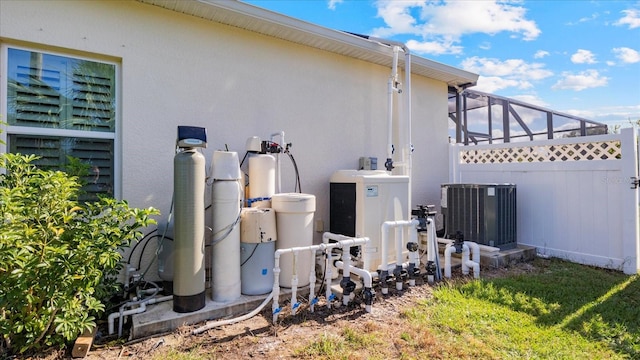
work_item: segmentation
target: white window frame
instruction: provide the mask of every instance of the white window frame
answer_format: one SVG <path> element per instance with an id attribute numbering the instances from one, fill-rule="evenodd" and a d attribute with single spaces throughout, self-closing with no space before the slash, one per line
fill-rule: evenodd
<path id="1" fill-rule="evenodd" d="M 0 45 L 0 119 L 2 123 L 0 137 L 0 153 L 7 153 L 7 134 L 54 136 L 59 137 L 92 138 L 113 140 L 113 152 L 113 197 L 121 200 L 122 193 L 121 158 L 121 96 L 121 64 L 104 58 L 85 56 L 79 55 L 75 52 L 54 51 L 36 46 L 22 46 L 3 41 Z M 45 128 L 18 126 L 12 126 L 8 124 L 8 53 L 9 48 L 65 57 L 114 65 L 115 69 L 115 127 L 114 132 L 90 131 Z"/>

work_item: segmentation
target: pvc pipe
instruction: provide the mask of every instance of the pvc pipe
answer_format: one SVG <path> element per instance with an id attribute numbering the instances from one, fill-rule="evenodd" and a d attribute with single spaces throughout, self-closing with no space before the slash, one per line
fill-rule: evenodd
<path id="1" fill-rule="evenodd" d="M 454 246 L 450 244 L 448 244 L 445 249 L 444 254 L 445 254 L 444 275 L 447 279 L 451 278 L 451 253 L 456 251 L 454 250 L 456 250 Z"/>
<path id="2" fill-rule="evenodd" d="M 280 271 L 279 262 L 281 255 L 287 253 L 294 253 L 294 255 L 300 251 L 310 251 L 315 254 L 315 251 L 330 249 L 337 247 L 341 248 L 361 245 L 369 242 L 369 238 L 352 238 L 341 235 L 325 232 L 323 235 L 323 243 L 317 245 L 313 245 L 302 247 L 284 248 L 276 250 L 274 257 L 274 285 L 272 290 L 273 300 L 272 308 L 273 318 L 273 322 L 276 323 L 277 321 L 278 314 L 281 310 L 278 303 L 280 290 L 279 283 L 279 275 Z M 330 287 L 330 282 L 331 278 L 327 276 L 327 282 L 328 306 L 330 307 L 329 299 L 331 298 Z M 329 240 L 336 240 L 336 243 L 329 243 Z M 296 266 L 298 262 L 294 261 L 294 266 Z M 292 302 L 295 301 L 292 293 Z M 330 269 L 328 265 L 325 270 Z M 315 284 L 310 284 L 310 286 L 315 286 Z"/>
<path id="3" fill-rule="evenodd" d="M 463 242 L 462 250 L 463 248 L 462 255 L 462 260 L 461 264 L 462 272 L 463 275 L 468 275 L 469 273 L 469 269 L 468 262 L 470 262 L 470 252 L 469 247 L 465 244 Z"/>
<path id="4" fill-rule="evenodd" d="M 480 268 L 480 251 L 479 246 L 475 242 L 471 242 L 465 241 L 463 244 L 463 256 L 465 247 L 467 252 L 467 258 L 465 262 L 464 260 L 462 268 L 463 274 L 467 275 L 469 271 L 469 268 L 473 268 L 474 278 L 479 278 Z M 472 260 L 469 259 L 469 252 L 473 251 Z"/>
<path id="5" fill-rule="evenodd" d="M 300 304 L 297 301 L 297 290 L 298 280 L 297 271 L 298 257 L 299 251 L 293 251 L 293 265 L 291 285 L 291 291 L 292 289 L 291 298 L 291 314 L 294 316 Z"/>
<path id="6" fill-rule="evenodd" d="M 403 228 L 399 226 L 395 228 L 396 261 L 396 266 L 394 272 L 396 283 L 396 290 L 402 290 L 403 286 L 402 276 L 401 276 L 403 268 L 403 254 L 402 256 L 403 248 Z"/>
<path id="7" fill-rule="evenodd" d="M 315 294 L 315 287 L 316 279 L 315 270 L 316 254 L 313 250 L 310 254 L 310 258 L 311 270 L 309 276 L 309 306 L 310 312 L 314 313 L 314 306 L 317 301 Z"/>
<path id="8" fill-rule="evenodd" d="M 327 304 L 327 308 L 330 309 L 331 307 L 331 302 L 333 299 L 333 295 L 331 290 L 332 274 L 332 270 L 331 259 L 332 255 L 330 249 L 325 258 L 325 295 Z M 323 240 L 324 242 L 324 235 Z"/>
<path id="9" fill-rule="evenodd" d="M 408 203 L 409 215 L 412 208 L 411 204 L 412 194 L 412 156 L 413 152 L 412 137 L 412 116 L 411 111 L 412 107 L 411 98 L 411 54 L 406 46 L 402 48 L 405 54 L 405 83 L 404 87 L 405 113 L 405 117 L 408 135 L 407 133 L 408 140 L 407 149 L 408 158 L 403 161 L 407 162 L 406 175 L 408 175 L 409 180 L 408 193 Z"/>
<path id="10" fill-rule="evenodd" d="M 146 311 L 146 305 L 150 305 L 161 302 L 167 301 L 173 299 L 173 295 L 169 295 L 164 297 L 156 298 L 151 298 L 144 300 L 132 301 L 126 303 L 120 307 L 120 311 L 109 314 L 108 319 L 108 332 L 111 336 L 115 331 L 115 327 L 114 322 L 116 318 L 119 318 L 119 331 L 118 338 L 122 335 L 121 333 L 123 318 L 130 315 L 141 313 Z M 136 308 L 134 308 L 127 310 L 123 309 L 134 305 L 140 305 Z"/>
<path id="11" fill-rule="evenodd" d="M 212 328 L 223 326 L 246 320 L 258 314 L 273 298 L 273 292 L 263 301 L 264 302 L 251 312 L 245 315 L 236 318 L 225 320 L 210 322 L 201 327 L 196 329 L 192 331 L 192 334 L 195 335 L 202 333 Z"/>
<path id="12" fill-rule="evenodd" d="M 480 244 L 475 243 L 479 248 L 481 251 L 488 252 L 499 252 L 501 248 L 486 245 Z M 440 243 L 447 245 L 445 244 L 453 244 L 454 240 L 441 238 L 437 238 L 437 242 Z"/>
<path id="13" fill-rule="evenodd" d="M 464 241 L 464 245 L 465 244 L 469 247 L 472 252 L 472 257 L 471 259 L 475 262 L 479 264 L 480 262 L 480 245 L 474 242 L 468 241 Z"/>
<path id="14" fill-rule="evenodd" d="M 347 249 L 343 249 L 342 255 L 343 269 L 343 282 L 347 282 L 350 281 L 350 261 L 351 257 L 349 251 L 344 251 Z M 343 294 L 342 299 L 343 305 L 348 306 L 350 293 L 343 290 Z"/>
<path id="15" fill-rule="evenodd" d="M 280 154 L 279 152 L 276 156 L 277 170 L 277 193 L 281 193 L 281 165 Z M 282 131 L 271 134 L 270 139 L 272 143 L 275 136 L 280 136 L 280 138 L 281 146 L 285 146 L 285 135 L 284 131 Z"/>
<path id="16" fill-rule="evenodd" d="M 436 270 L 436 274 L 434 275 L 429 274 L 427 280 L 429 284 L 433 284 L 436 280 L 440 280 L 439 264 L 438 253 L 439 251 L 436 236 L 435 221 L 431 218 L 427 218 L 426 222 L 428 227 L 427 236 L 427 263 L 431 262 L 431 263 L 435 264 Z"/>
<path id="17" fill-rule="evenodd" d="M 389 228 L 396 228 L 396 234 L 395 239 L 396 243 L 396 269 L 395 273 L 399 273 L 403 264 L 402 253 L 403 237 L 402 239 L 403 232 L 399 232 L 397 228 L 406 227 L 413 227 L 415 230 L 419 224 L 419 220 L 412 220 L 385 221 L 381 226 L 382 237 L 381 262 L 381 276 L 380 274 L 381 290 L 382 294 L 388 294 L 388 288 L 385 280 L 388 273 L 388 250 Z M 402 281 L 396 281 L 396 290 L 402 290 Z"/>
<path id="18" fill-rule="evenodd" d="M 397 76 L 397 71 L 398 53 L 400 49 L 398 46 L 393 46 L 393 53 L 392 68 L 390 76 L 388 82 L 388 97 L 387 126 L 387 159 L 392 159 L 393 153 L 393 95 L 396 90 Z M 391 169 L 386 169 L 389 171 Z"/>
<path id="19" fill-rule="evenodd" d="M 359 268 L 352 265 L 348 265 L 348 271 L 352 272 L 362 278 L 365 289 L 371 290 L 373 278 L 371 272 L 364 269 Z M 345 271 L 344 269 L 347 268 L 342 261 L 336 261 L 336 266 L 343 268 L 343 272 Z M 370 313 L 372 310 L 372 304 L 365 304 L 365 311 Z"/>

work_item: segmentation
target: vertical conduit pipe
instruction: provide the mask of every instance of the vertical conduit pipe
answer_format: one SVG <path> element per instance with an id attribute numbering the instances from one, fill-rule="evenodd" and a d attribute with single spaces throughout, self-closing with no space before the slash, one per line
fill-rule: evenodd
<path id="1" fill-rule="evenodd" d="M 309 276 L 309 304 L 310 312 L 314 313 L 314 306 L 317 301 L 317 298 L 315 294 L 316 275 L 315 270 L 316 252 L 311 250 L 310 254 L 310 258 L 311 270 Z"/>
<path id="2" fill-rule="evenodd" d="M 448 244 L 445 249 L 444 253 L 445 257 L 445 261 L 444 268 L 445 266 L 444 272 L 444 276 L 449 279 L 451 278 L 451 253 L 455 252 L 456 251 L 455 246 L 451 245 L 453 244 Z"/>
<path id="3" fill-rule="evenodd" d="M 296 312 L 300 304 L 297 301 L 297 292 L 298 278 L 297 271 L 298 257 L 299 251 L 297 250 L 293 252 L 293 266 L 292 273 L 291 288 L 292 292 L 291 297 L 291 310 L 293 316 Z M 310 252 L 315 253 L 314 250 Z"/>
<path id="4" fill-rule="evenodd" d="M 403 286 L 402 272 L 403 268 L 403 236 L 404 234 L 403 227 L 399 226 L 396 226 L 395 231 L 396 258 L 396 266 L 394 272 L 395 279 L 396 283 L 396 290 L 402 290 Z"/>
<path id="5" fill-rule="evenodd" d="M 342 255 L 343 271 L 343 278 L 341 284 L 343 291 L 342 301 L 344 306 L 348 305 L 350 299 L 351 291 L 349 284 L 351 282 L 350 277 L 350 262 L 351 258 L 350 251 L 343 251 Z"/>

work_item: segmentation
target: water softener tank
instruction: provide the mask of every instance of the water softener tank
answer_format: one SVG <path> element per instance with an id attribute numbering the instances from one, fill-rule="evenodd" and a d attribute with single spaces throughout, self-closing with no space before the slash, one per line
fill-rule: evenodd
<path id="1" fill-rule="evenodd" d="M 204 206 L 205 180 L 205 161 L 204 156 L 193 148 L 189 148 L 176 154 L 174 158 L 174 244 L 173 254 L 174 260 L 173 291 L 173 308 L 175 312 L 185 313 L 200 310 L 205 306 L 205 279 L 204 236 L 205 223 Z"/>
<path id="2" fill-rule="evenodd" d="M 245 208 L 242 210 L 241 221 L 240 250 L 241 256 L 241 293 L 247 295 L 259 295 L 268 293 L 272 290 L 273 280 L 274 257 L 277 233 L 276 230 L 276 215 L 274 209 L 264 208 Z"/>
<path id="3" fill-rule="evenodd" d="M 276 173 L 276 159 L 273 155 L 265 154 L 257 154 L 249 157 L 249 174 L 250 178 L 249 189 L 249 199 L 252 203 L 249 205 L 252 207 L 271 208 L 271 201 L 267 200 L 262 200 L 258 201 L 253 199 L 269 198 L 275 193 Z"/>
<path id="4" fill-rule="evenodd" d="M 238 299 L 241 295 L 240 252 L 240 214 L 242 202 L 243 187 L 240 180 L 241 176 L 237 153 L 224 151 L 216 151 L 213 155 L 213 176 L 214 181 L 212 185 L 212 227 L 213 233 L 211 273 L 212 300 L 219 302 L 228 302 Z"/>
<path id="5" fill-rule="evenodd" d="M 278 240 L 276 246 L 278 249 L 308 246 L 312 245 L 313 241 L 313 221 L 316 204 L 314 195 L 297 193 L 281 193 L 272 195 L 272 206 L 276 213 L 277 236 Z M 298 278 L 298 286 L 304 286 L 309 285 L 309 276 L 313 265 L 310 261 L 310 251 L 298 251 L 298 262 L 295 270 Z M 290 288 L 292 283 L 292 279 L 294 268 L 294 255 L 291 253 L 281 255 L 279 266 L 281 271 L 279 278 L 279 282 L 282 287 Z"/>

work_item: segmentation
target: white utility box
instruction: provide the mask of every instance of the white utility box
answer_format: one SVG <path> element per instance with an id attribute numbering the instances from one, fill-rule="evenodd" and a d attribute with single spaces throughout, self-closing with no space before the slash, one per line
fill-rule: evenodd
<path id="1" fill-rule="evenodd" d="M 376 271 L 383 262 L 381 258 L 381 226 L 386 221 L 410 220 L 410 212 L 408 199 L 409 189 L 409 176 L 391 175 L 383 170 L 339 170 L 330 177 L 330 232 L 355 237 L 369 237 L 371 240 L 368 246 L 363 246 L 361 256 L 364 270 Z M 390 239 L 388 244 L 389 256 L 386 260 L 387 264 L 392 263 L 394 267 L 396 262 L 395 231 L 391 230 L 389 235 Z M 405 233 L 405 239 L 409 238 Z M 405 249 L 404 253 L 408 253 Z"/>

